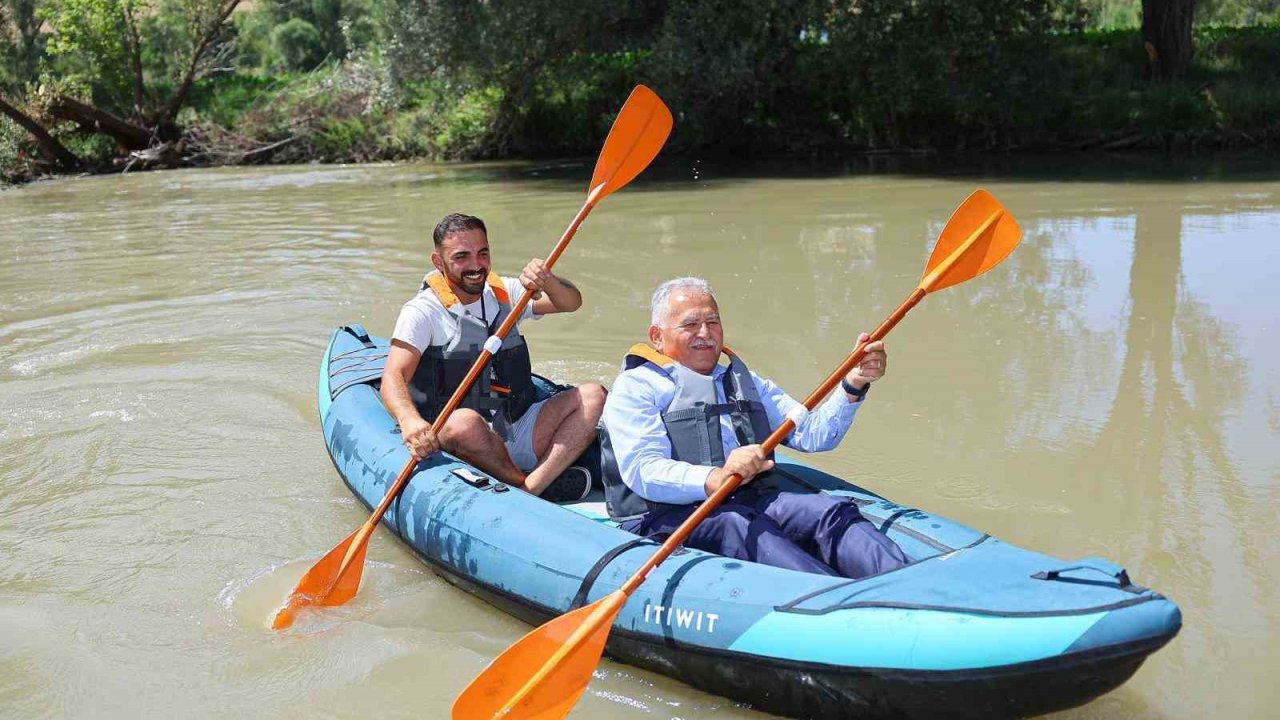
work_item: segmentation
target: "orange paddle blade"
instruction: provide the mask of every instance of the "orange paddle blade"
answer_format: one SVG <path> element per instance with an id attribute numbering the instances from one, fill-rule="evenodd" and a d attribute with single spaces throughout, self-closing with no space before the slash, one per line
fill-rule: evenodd
<path id="1" fill-rule="evenodd" d="M 920 289 L 931 292 L 955 285 L 978 276 L 1002 261 L 1020 242 L 1022 231 L 1013 217 L 995 197 L 985 190 L 979 189 L 972 193 L 954 212 L 944 228 L 931 255 L 919 285 Z"/>
<path id="2" fill-rule="evenodd" d="M 451 712 L 451 720 L 488 720 L 492 718 L 507 720 L 559 720 L 566 717 L 588 685 L 601 656 L 613 622 L 628 596 L 621 591 L 615 592 L 589 605 L 560 616 L 532 631 L 497 657 L 456 699 Z"/>
<path id="3" fill-rule="evenodd" d="M 345 603 L 355 595 L 359 587 L 367 549 L 369 534 L 361 538 L 349 562 L 343 563 L 363 527 L 350 535 L 322 558 L 300 579 L 289 597 L 273 619 L 272 627 L 277 630 L 287 628 L 292 624 L 296 611 L 309 605 L 333 606 Z"/>
<path id="4" fill-rule="evenodd" d="M 595 192 L 597 187 L 604 186 L 597 197 L 597 201 L 625 185 L 648 166 L 662 148 L 673 126 L 673 119 L 670 111 L 657 95 L 646 86 L 637 85 L 615 119 L 600 155 L 589 186 L 589 192 Z"/>

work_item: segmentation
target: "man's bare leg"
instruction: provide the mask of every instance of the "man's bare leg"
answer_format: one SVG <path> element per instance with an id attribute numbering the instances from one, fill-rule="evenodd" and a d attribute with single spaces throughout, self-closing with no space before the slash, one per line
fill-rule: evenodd
<path id="1" fill-rule="evenodd" d="M 601 385 L 590 383 L 558 393 L 546 401 L 535 420 L 532 442 L 532 448 L 539 462 L 524 480 L 524 488 L 533 494 L 541 494 L 596 438 L 596 427 L 602 412 L 607 392 Z"/>
<path id="2" fill-rule="evenodd" d="M 513 462 L 502 440 L 478 412 L 460 407 L 451 414 L 440 436 L 441 445 L 445 450 L 503 482 L 521 488 L 526 488 L 526 477 Z"/>

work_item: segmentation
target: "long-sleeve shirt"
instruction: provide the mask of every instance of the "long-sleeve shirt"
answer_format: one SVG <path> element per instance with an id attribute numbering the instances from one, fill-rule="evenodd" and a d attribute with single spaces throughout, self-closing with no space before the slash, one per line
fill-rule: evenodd
<path id="1" fill-rule="evenodd" d="M 634 492 L 651 501 L 675 504 L 697 503 L 706 499 L 705 481 L 714 468 L 672 459 L 672 448 L 660 415 L 673 401 L 677 387 L 671 377 L 674 366 L 667 370 L 650 362 L 622 373 L 617 379 L 606 399 L 604 419 L 623 482 Z M 784 444 L 805 453 L 830 450 L 839 444 L 850 427 L 861 402 L 851 402 L 847 394 L 837 391 L 810 414 L 788 437 Z M 789 411 L 800 404 L 770 381 L 751 373 L 771 428 L 780 426 Z M 719 417 L 725 458 L 740 444 L 727 414 Z M 721 377 L 728 369 L 718 364 L 712 373 L 718 402 L 726 402 Z"/>

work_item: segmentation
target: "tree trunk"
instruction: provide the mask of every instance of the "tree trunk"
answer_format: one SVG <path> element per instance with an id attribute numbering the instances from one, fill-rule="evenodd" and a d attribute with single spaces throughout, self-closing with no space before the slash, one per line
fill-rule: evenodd
<path id="1" fill-rule="evenodd" d="M 224 0 L 217 14 L 206 27 L 201 29 L 201 36 L 197 39 L 185 71 L 176 91 L 159 119 L 158 125 L 169 126 L 175 122 L 178 113 L 185 104 L 185 100 L 197 76 L 197 69 L 204 54 L 221 33 L 228 18 L 239 4 L 241 0 Z"/>
<path id="2" fill-rule="evenodd" d="M 41 155 L 49 165 L 60 169 L 69 170 L 76 169 L 80 164 L 80 160 L 38 123 L 26 114 L 0 96 L 0 111 L 28 132 L 34 139 Z"/>
<path id="3" fill-rule="evenodd" d="M 1163 79 L 1183 76 L 1189 68 L 1192 51 L 1192 29 L 1195 0 L 1142 0 L 1143 15 L 1142 30 L 1150 73 L 1154 79 Z"/>
<path id="4" fill-rule="evenodd" d="M 132 11 L 132 7 L 126 4 L 122 8 L 124 26 L 126 31 L 126 47 L 130 63 L 132 92 L 134 104 L 134 118 L 140 120 L 144 117 L 144 82 L 141 61 L 141 43 L 137 27 L 137 23 Z"/>
<path id="5" fill-rule="evenodd" d="M 17 31 L 16 45 L 17 53 L 15 58 L 16 68 L 15 77 L 20 82 L 28 82 L 36 79 L 41 50 L 40 45 L 40 34 L 41 20 L 36 11 L 36 0 L 15 0 L 10 3 L 12 12 L 10 20 Z"/>
<path id="6" fill-rule="evenodd" d="M 62 96 L 55 99 L 49 106 L 49 112 L 56 117 L 72 121 L 88 130 L 105 133 L 115 139 L 125 150 L 132 151 L 145 149 L 151 145 L 153 134 L 149 129 L 136 125 L 105 111 L 66 96 Z"/>

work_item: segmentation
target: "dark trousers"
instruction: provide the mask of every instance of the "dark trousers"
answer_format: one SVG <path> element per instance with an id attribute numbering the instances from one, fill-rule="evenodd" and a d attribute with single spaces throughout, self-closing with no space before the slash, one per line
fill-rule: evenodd
<path id="1" fill-rule="evenodd" d="M 694 529 L 683 545 L 729 557 L 806 572 L 852 578 L 860 578 L 901 567 L 909 562 L 901 549 L 860 514 L 856 504 L 850 500 L 830 495 L 772 491 L 759 493 L 750 485 L 735 492 Z M 622 529 L 647 536 L 674 531 L 698 506 L 688 505 L 653 511 L 638 520 L 623 523 Z"/>

